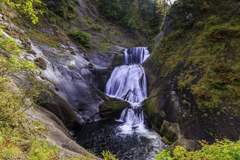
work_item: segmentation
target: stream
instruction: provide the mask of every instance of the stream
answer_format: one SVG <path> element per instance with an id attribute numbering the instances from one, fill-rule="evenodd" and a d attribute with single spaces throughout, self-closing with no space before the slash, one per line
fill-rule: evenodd
<path id="1" fill-rule="evenodd" d="M 79 144 L 86 149 L 90 150 L 96 154 L 96 156 L 102 157 L 101 152 L 108 149 L 113 155 L 114 153 L 119 160 L 149 160 L 154 159 L 155 155 L 159 151 L 167 147 L 161 140 L 160 136 L 148 126 L 144 125 L 144 114 L 142 108 L 142 104 L 147 97 L 147 83 L 144 68 L 140 65 L 151 55 L 146 47 L 136 47 L 134 48 L 126 49 L 124 52 L 124 65 L 116 67 L 112 73 L 111 76 L 106 85 L 105 94 L 111 97 L 129 102 L 131 104 L 131 108 L 125 108 L 122 112 L 118 120 L 107 120 L 91 123 L 84 124 L 82 128 L 74 133 L 74 136 Z"/>

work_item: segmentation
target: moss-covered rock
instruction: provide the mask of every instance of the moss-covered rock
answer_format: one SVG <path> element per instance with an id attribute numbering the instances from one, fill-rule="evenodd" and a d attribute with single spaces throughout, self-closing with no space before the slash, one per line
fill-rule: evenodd
<path id="1" fill-rule="evenodd" d="M 112 68 L 114 68 L 114 67 L 123 65 L 124 63 L 123 58 L 124 60 L 124 56 L 122 54 L 120 55 L 115 55 L 111 65 Z"/>
<path id="2" fill-rule="evenodd" d="M 46 70 L 47 66 L 47 65 L 44 59 L 40 57 L 39 57 L 35 59 L 34 58 L 34 63 L 40 68 L 44 70 Z"/>
<path id="3" fill-rule="evenodd" d="M 28 37 L 23 31 L 16 27 L 12 25 L 4 23 L 0 23 L 1 26 L 3 26 L 3 30 L 13 38 L 19 39 L 21 40 L 23 45 L 24 45 L 25 49 L 31 51 L 31 43 Z"/>
<path id="4" fill-rule="evenodd" d="M 130 107 L 130 104 L 128 102 L 115 100 L 111 98 L 111 99 L 112 100 L 106 101 L 99 106 L 99 113 L 102 118 L 109 119 L 115 119 L 120 117 L 121 113 L 125 108 Z"/>
<path id="5" fill-rule="evenodd" d="M 182 137 L 180 138 L 167 149 L 172 152 L 176 146 L 182 146 L 186 147 L 186 150 L 189 151 L 194 151 L 199 150 L 201 149 L 201 145 L 195 140 L 183 138 Z"/>
<path id="6" fill-rule="evenodd" d="M 50 94 L 45 92 L 46 93 L 42 93 L 40 97 L 37 98 L 37 102 L 36 103 L 40 106 L 45 108 L 50 111 L 58 117 L 69 130 L 77 129 L 77 128 L 81 127 L 82 123 L 74 112 L 70 105 L 66 102 L 60 97 L 57 94 L 53 93 Z"/>
<path id="7" fill-rule="evenodd" d="M 85 54 L 83 58 L 88 61 L 90 61 L 91 60 L 89 56 Z"/>
<path id="8" fill-rule="evenodd" d="M 88 66 L 89 68 L 93 68 L 94 67 L 93 63 L 90 62 Z"/>
<path id="9" fill-rule="evenodd" d="M 166 121 L 164 121 L 160 130 L 160 134 L 166 138 L 170 143 L 174 143 L 177 139 L 178 141 L 179 136 L 181 135 L 180 130 L 178 123 L 170 123 Z"/>

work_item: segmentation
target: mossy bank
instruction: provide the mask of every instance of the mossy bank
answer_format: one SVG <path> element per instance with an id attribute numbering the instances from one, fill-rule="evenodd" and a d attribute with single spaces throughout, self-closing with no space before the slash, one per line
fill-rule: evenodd
<path id="1" fill-rule="evenodd" d="M 239 1 L 228 1 L 216 0 L 212 1 L 192 0 L 188 1 L 180 0 L 175 3 L 171 8 L 169 13 L 166 17 L 165 23 L 150 57 L 144 64 L 148 77 L 148 98 L 145 103 L 144 107 L 148 118 L 151 124 L 155 126 L 157 131 L 160 131 L 164 120 L 169 122 L 178 124 L 182 135 L 179 139 L 186 138 L 184 139 L 200 140 L 205 139 L 211 142 L 215 139 L 220 139 L 227 138 L 233 140 L 238 140 L 240 132 L 240 121 L 239 117 L 240 109 L 239 96 L 240 78 L 239 72 L 240 66 L 239 60 L 240 56 L 240 36 L 239 38 L 240 28 L 239 18 L 240 10 L 240 5 Z"/>

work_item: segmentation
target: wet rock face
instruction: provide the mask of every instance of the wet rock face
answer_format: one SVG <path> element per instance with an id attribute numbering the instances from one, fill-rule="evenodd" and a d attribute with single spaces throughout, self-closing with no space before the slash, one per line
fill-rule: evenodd
<path id="1" fill-rule="evenodd" d="M 92 83 L 92 73 L 88 70 L 90 62 L 83 58 L 84 56 L 78 49 L 76 45 L 75 45 L 69 41 L 67 46 L 60 43 L 57 48 L 47 44 L 39 43 L 39 40 L 35 39 L 31 41 L 24 32 L 25 31 L 19 29 L 19 28 L 8 23 L 4 23 L 6 27 L 10 26 L 12 28 L 17 31 L 14 37 L 21 39 L 17 40 L 26 48 L 26 52 L 23 55 L 23 59 L 33 61 L 37 64 L 38 68 L 41 72 L 40 75 L 36 75 L 36 78 L 41 81 L 45 81 L 46 83 L 51 82 L 50 90 L 54 91 L 56 94 L 62 98 L 62 103 L 65 103 L 79 114 L 79 119 L 84 122 L 93 115 L 98 112 L 98 107 L 103 101 L 101 97 L 95 92 L 95 87 L 91 85 Z M 49 29 L 49 32 L 53 32 L 54 28 L 45 28 L 46 32 Z M 75 55 L 70 53 L 75 52 Z M 6 35 L 8 33 L 4 32 Z M 28 42 L 26 46 L 26 42 Z M 53 99 L 50 101 L 54 101 Z M 31 53 L 34 52 L 34 54 Z"/>
<path id="2" fill-rule="evenodd" d="M 149 122 L 153 125 L 155 129 L 159 134 L 165 138 L 165 140 L 172 144 L 170 150 L 178 145 L 187 145 L 187 150 L 194 150 L 199 148 L 198 141 L 204 139 L 211 143 L 214 139 L 207 130 L 197 123 L 197 117 L 193 114 L 185 109 L 181 101 L 181 97 L 179 97 L 178 91 L 176 87 L 177 81 L 173 78 L 177 73 L 178 71 L 175 72 L 166 77 L 158 77 L 158 76 L 152 67 L 151 63 L 147 60 L 143 65 L 148 76 L 148 97 L 145 102 L 144 109 L 148 118 Z"/>
<path id="3" fill-rule="evenodd" d="M 95 93 L 93 86 L 89 85 L 92 83 L 92 74 L 88 68 L 90 62 L 84 59 L 82 54 L 80 54 L 76 46 L 70 46 L 71 50 L 68 50 L 69 46 L 66 47 L 62 45 L 61 51 L 56 49 L 48 46 L 42 45 L 34 46 L 33 49 L 37 52 L 37 56 L 42 57 L 45 61 L 47 66 L 45 71 L 40 68 L 42 77 L 44 76 L 46 80 L 53 82 L 54 86 L 52 87 L 55 91 L 57 95 L 58 95 L 68 103 L 79 115 L 80 120 L 84 122 L 93 115 L 98 112 L 98 106 L 102 103 L 102 99 Z M 74 50 L 77 54 L 74 55 L 69 52 Z"/>
<path id="4" fill-rule="evenodd" d="M 50 111 L 58 117 L 69 130 L 72 130 L 76 128 L 80 128 L 82 124 L 81 122 L 72 109 L 69 105 L 69 104 L 65 102 L 62 98 L 57 95 L 58 94 L 53 93 L 53 95 L 49 95 L 48 93 L 42 93 L 40 97 L 38 97 L 37 104 L 45 108 Z"/>
<path id="5" fill-rule="evenodd" d="M 123 52 L 124 48 L 117 46 L 116 46 L 109 48 L 109 50 L 105 53 L 100 54 L 96 53 L 93 53 L 89 54 L 89 59 L 94 65 L 95 66 L 91 69 L 89 70 L 92 72 L 93 76 L 92 83 L 93 81 L 94 86 L 103 92 L 105 91 L 105 87 L 108 80 L 114 68 L 115 67 L 123 64 Z"/>

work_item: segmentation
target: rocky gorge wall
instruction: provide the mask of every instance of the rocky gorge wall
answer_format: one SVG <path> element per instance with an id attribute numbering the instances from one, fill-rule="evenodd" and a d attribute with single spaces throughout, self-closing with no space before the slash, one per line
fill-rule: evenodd
<path id="1" fill-rule="evenodd" d="M 204 139 L 211 143 L 216 139 L 220 139 L 227 138 L 233 140 L 238 140 L 240 132 L 239 128 L 240 122 L 238 114 L 239 114 L 238 94 L 239 80 L 238 72 L 239 46 L 236 44 L 239 43 L 239 3 L 238 1 L 223 1 L 218 0 L 210 2 L 202 1 L 193 1 L 189 2 L 183 1 L 179 1 L 174 4 L 166 18 L 165 24 L 157 39 L 155 46 L 150 57 L 143 65 L 146 71 L 148 79 L 148 98 L 145 102 L 144 109 L 150 124 L 164 137 L 164 141 L 172 145 L 170 149 L 177 145 L 187 146 L 187 150 L 195 150 L 199 148 L 198 141 Z M 231 87 L 236 89 L 230 89 Z"/>

